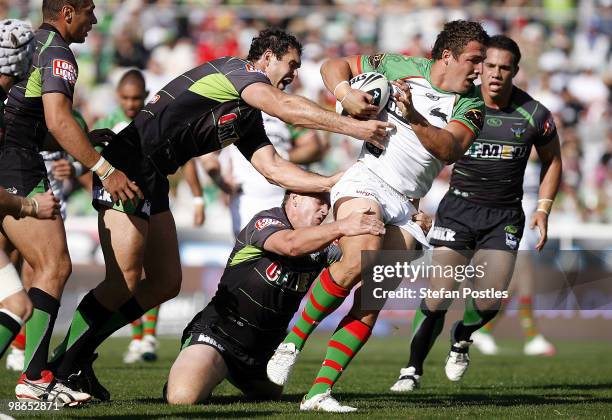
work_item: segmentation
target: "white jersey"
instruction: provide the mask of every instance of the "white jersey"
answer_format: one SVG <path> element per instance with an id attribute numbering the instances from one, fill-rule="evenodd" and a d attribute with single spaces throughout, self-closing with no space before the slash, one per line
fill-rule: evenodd
<path id="1" fill-rule="evenodd" d="M 457 121 L 477 135 L 482 123 L 484 104 L 476 88 L 464 95 L 442 91 L 433 86 L 429 79 L 432 61 L 427 59 L 393 54 L 360 57 L 360 67 L 365 71 L 376 71 L 382 73 L 390 80 L 403 79 L 410 87 L 414 107 L 431 125 L 444 129 L 450 121 Z M 368 143 L 364 143 L 359 159 L 373 172 L 400 193 L 413 198 L 422 198 L 429 190 L 433 182 L 445 164 L 426 150 L 407 121 L 403 118 L 396 104 L 395 99 L 391 98 L 379 116 L 382 120 L 391 122 L 396 126 L 396 130 L 390 137 L 386 149 L 382 151 Z"/>
<path id="2" fill-rule="evenodd" d="M 235 146 L 232 145 L 221 150 L 220 159 L 222 166 L 226 161 L 231 161 L 231 176 L 234 183 L 241 186 L 241 192 L 232 198 L 230 205 L 234 233 L 237 234 L 250 220 L 256 214 L 263 210 L 280 205 L 283 200 L 285 189 L 270 183 L 251 165 Z M 281 157 L 288 159 L 291 142 L 291 134 L 286 124 L 279 119 L 268 115 L 262 112 L 265 130 L 273 146 Z"/>

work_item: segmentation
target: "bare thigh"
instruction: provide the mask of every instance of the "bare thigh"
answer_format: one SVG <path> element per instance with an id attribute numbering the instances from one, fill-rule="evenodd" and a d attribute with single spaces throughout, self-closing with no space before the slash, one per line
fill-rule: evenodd
<path id="1" fill-rule="evenodd" d="M 443 289 L 448 291 L 457 289 L 459 285 L 454 276 L 445 277 L 444 273 L 449 271 L 444 268 L 450 266 L 455 267 L 461 265 L 467 265 L 470 260 L 470 256 L 468 252 L 455 250 L 445 247 L 436 247 L 432 253 L 432 260 L 431 264 L 434 269 L 434 275 L 428 278 L 429 284 L 428 288 L 433 291 L 438 291 Z M 432 311 L 440 309 L 447 309 L 450 305 L 451 301 L 443 298 L 428 297 L 424 299 L 428 309 Z M 435 268 L 442 268 L 438 270 Z"/>
<path id="2" fill-rule="evenodd" d="M 220 353 L 212 347 L 207 345 L 191 345 L 181 351 L 171 368 L 168 379 L 167 391 L 166 395 L 169 404 L 195 404 L 205 402 L 208 398 L 213 390 L 227 375 L 228 370 L 224 360 Z"/>
<path id="3" fill-rule="evenodd" d="M 516 253 L 511 251 L 486 249 L 478 249 L 473 258 L 473 265 L 476 267 L 484 267 L 484 276 L 475 280 L 472 286 L 474 289 L 481 290 L 493 289 L 497 291 L 506 291 L 513 274 L 516 260 Z M 494 298 L 475 298 L 477 309 L 486 310 L 498 310 L 502 299 Z"/>

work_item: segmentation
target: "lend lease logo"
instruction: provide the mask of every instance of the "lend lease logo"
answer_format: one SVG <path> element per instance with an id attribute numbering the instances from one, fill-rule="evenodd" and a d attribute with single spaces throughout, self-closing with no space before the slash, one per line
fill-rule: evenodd
<path id="1" fill-rule="evenodd" d="M 77 77 L 77 73 L 75 68 L 73 64 L 65 60 L 55 59 L 53 62 L 53 76 L 61 78 L 73 84 L 76 82 Z"/>

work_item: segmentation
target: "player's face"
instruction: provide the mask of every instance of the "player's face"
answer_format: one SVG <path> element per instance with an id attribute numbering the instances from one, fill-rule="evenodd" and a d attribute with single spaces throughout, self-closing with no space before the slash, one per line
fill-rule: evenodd
<path id="1" fill-rule="evenodd" d="M 283 90 L 290 84 L 291 84 L 297 75 L 297 71 L 301 64 L 300 57 L 297 51 L 293 48 L 289 48 L 288 52 L 279 60 L 274 54 L 271 54 L 269 63 L 266 72 L 273 86 Z"/>
<path id="2" fill-rule="evenodd" d="M 133 119 L 137 116 L 138 112 L 143 108 L 146 95 L 146 92 L 140 84 L 136 83 L 124 83 L 117 91 L 118 99 L 120 107 L 128 118 Z"/>
<path id="3" fill-rule="evenodd" d="M 483 45 L 475 41 L 470 41 L 463 50 L 461 54 L 456 58 L 446 49 L 443 54 L 443 59 L 447 60 L 448 65 L 447 74 L 449 75 L 450 89 L 448 90 L 458 93 L 466 93 L 474 86 L 474 82 L 481 73 L 481 64 L 484 58 L 484 49 Z"/>
<path id="4" fill-rule="evenodd" d="M 512 80 L 517 70 L 514 65 L 512 52 L 505 50 L 494 48 L 489 48 L 483 64 L 483 69 L 481 77 L 482 81 L 482 88 L 484 93 L 493 98 L 508 91 L 512 88 Z"/>
<path id="5" fill-rule="evenodd" d="M 80 9 L 74 11 L 72 21 L 69 29 L 72 42 L 80 43 L 84 42 L 88 33 L 97 22 L 94 12 L 95 6 L 92 0 L 85 3 Z"/>
<path id="6" fill-rule="evenodd" d="M 324 221 L 328 214 L 330 207 L 328 203 L 317 196 L 297 195 L 296 197 L 298 218 L 301 224 L 300 227 L 311 226 L 318 226 Z"/>

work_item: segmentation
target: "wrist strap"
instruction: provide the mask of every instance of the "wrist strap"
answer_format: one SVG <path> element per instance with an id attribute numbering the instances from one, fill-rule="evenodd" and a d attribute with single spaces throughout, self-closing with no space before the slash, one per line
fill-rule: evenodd
<path id="1" fill-rule="evenodd" d="M 333 90 L 333 94 L 335 98 L 337 98 L 336 93 L 337 90 L 341 85 L 345 83 L 350 86 L 349 82 L 347 80 L 343 80 L 337 84 Z"/>
<path id="2" fill-rule="evenodd" d="M 194 196 L 192 200 L 194 205 L 204 205 L 204 198 L 201 196 Z"/>
<path id="3" fill-rule="evenodd" d="M 103 165 L 106 161 L 104 157 L 100 156 L 100 158 L 95 165 L 91 168 L 90 169 L 91 172 L 95 172 L 103 166 Z"/>
<path id="4" fill-rule="evenodd" d="M 100 180 L 103 181 L 107 179 L 115 170 L 115 166 L 114 168 L 111 164 L 109 167 L 109 168 L 103 175 L 99 176 Z"/>

